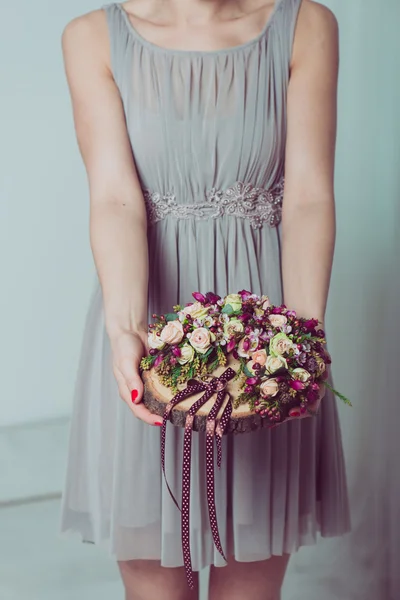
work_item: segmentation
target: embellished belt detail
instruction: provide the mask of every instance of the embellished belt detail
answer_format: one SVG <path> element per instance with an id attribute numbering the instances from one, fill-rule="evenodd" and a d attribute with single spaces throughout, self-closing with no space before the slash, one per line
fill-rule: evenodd
<path id="1" fill-rule="evenodd" d="M 224 559 L 227 560 L 221 544 L 218 527 L 215 503 L 214 464 L 214 438 L 216 443 L 217 453 L 217 465 L 220 469 L 222 458 L 222 437 L 230 419 L 232 411 L 232 402 L 230 396 L 225 388 L 228 382 L 235 376 L 236 372 L 229 367 L 218 377 L 213 377 L 210 381 L 206 382 L 190 379 L 187 383 L 187 387 L 176 394 L 169 402 L 164 413 L 161 434 L 161 461 L 162 469 L 168 490 L 174 502 L 181 513 L 181 525 L 182 547 L 186 576 L 190 588 L 194 589 L 194 583 L 190 547 L 190 526 L 189 522 L 190 512 L 191 451 L 192 441 L 192 427 L 196 412 L 216 393 L 217 397 L 207 417 L 206 436 L 206 466 L 207 500 L 210 524 L 213 540 L 217 549 Z M 191 407 L 187 413 L 185 427 L 183 447 L 182 482 L 182 495 L 180 507 L 166 479 L 165 462 L 166 430 L 167 422 L 170 418 L 172 409 L 179 403 L 189 396 L 203 391 L 204 393 Z M 228 393 L 228 401 L 219 420 L 217 416 Z"/>
<path id="2" fill-rule="evenodd" d="M 203 220 L 211 217 L 215 219 L 225 214 L 250 220 L 251 226 L 255 229 L 260 229 L 265 222 L 271 227 L 277 226 L 281 220 L 284 185 L 283 175 L 274 188 L 267 189 L 255 187 L 250 183 L 245 183 L 238 181 L 231 186 L 224 190 L 213 188 L 206 192 L 206 201 L 202 203 L 182 204 L 177 202 L 175 194 L 171 193 L 163 194 L 145 189 L 143 193 L 146 206 L 148 221 L 150 225 L 163 219 L 169 214 L 178 219 L 184 219 L 193 218 L 197 220 Z"/>

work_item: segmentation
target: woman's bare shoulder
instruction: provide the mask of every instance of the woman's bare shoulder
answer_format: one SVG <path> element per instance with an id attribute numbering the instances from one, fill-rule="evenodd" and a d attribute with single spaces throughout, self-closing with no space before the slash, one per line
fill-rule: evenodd
<path id="1" fill-rule="evenodd" d="M 331 9 L 324 5 L 313 0 L 302 0 L 297 20 L 293 51 L 293 63 L 297 62 L 301 57 L 320 48 L 322 44 L 334 48 L 338 46 L 338 37 L 339 27 L 337 18 Z"/>
<path id="2" fill-rule="evenodd" d="M 107 59 L 107 53 L 108 35 L 106 15 L 104 9 L 97 9 L 78 16 L 69 21 L 65 26 L 62 33 L 62 45 L 64 54 L 66 53 L 95 52 L 98 56 Z"/>

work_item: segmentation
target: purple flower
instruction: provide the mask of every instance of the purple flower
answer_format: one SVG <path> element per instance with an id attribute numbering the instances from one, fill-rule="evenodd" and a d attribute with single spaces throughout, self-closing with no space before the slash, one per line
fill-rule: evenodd
<path id="1" fill-rule="evenodd" d="M 156 359 L 153 365 L 154 369 L 155 368 L 163 361 L 164 357 L 162 354 L 159 354 Z"/>
<path id="2" fill-rule="evenodd" d="M 246 353 L 249 350 L 250 346 L 250 340 L 248 338 L 244 338 L 243 345 L 243 349 Z"/>
<path id="3" fill-rule="evenodd" d="M 283 314 L 281 313 L 285 310 L 284 309 L 283 307 L 275 307 L 277 306 L 273 307 L 271 312 L 273 313 L 271 314 Z"/>
<path id="4" fill-rule="evenodd" d="M 180 357 L 181 355 L 181 351 L 179 347 L 177 346 L 173 346 L 172 349 L 172 354 L 176 357 Z"/>
<path id="5" fill-rule="evenodd" d="M 305 352 L 301 352 L 299 356 L 297 358 L 298 363 L 302 365 L 306 364 L 307 356 Z"/>
<path id="6" fill-rule="evenodd" d="M 192 295 L 195 299 L 197 301 L 204 304 L 207 300 L 205 296 L 199 292 L 193 292 Z"/>
<path id="7" fill-rule="evenodd" d="M 304 389 L 305 388 L 305 384 L 302 382 L 298 380 L 291 380 L 289 383 L 290 387 L 296 391 L 299 391 Z"/>
<path id="8" fill-rule="evenodd" d="M 315 358 L 313 357 L 309 357 L 306 362 L 307 370 L 311 373 L 315 373 L 318 369 L 318 364 Z"/>
<path id="9" fill-rule="evenodd" d="M 245 383 L 250 386 L 253 385 L 257 384 L 259 381 L 258 377 L 251 377 L 246 379 Z"/>
<path id="10" fill-rule="evenodd" d="M 228 343 L 226 348 L 228 353 L 232 351 L 235 347 L 236 346 L 236 342 L 235 338 L 231 338 Z"/>

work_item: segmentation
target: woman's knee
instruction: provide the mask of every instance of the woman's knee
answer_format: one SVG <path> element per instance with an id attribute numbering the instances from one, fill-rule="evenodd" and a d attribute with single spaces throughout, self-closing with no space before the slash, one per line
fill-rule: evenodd
<path id="1" fill-rule="evenodd" d="M 130 561 L 119 561 L 118 564 L 126 593 L 126 600 L 152 600 L 160 598 L 164 600 L 197 600 L 198 596 L 197 591 L 191 591 L 188 587 L 183 567 L 172 568 L 162 567 L 159 561 L 147 560 L 134 560 Z"/>
<path id="2" fill-rule="evenodd" d="M 281 556 L 273 556 L 269 559 L 264 561 L 248 562 L 241 562 L 237 561 L 232 557 L 225 567 L 211 567 L 210 575 L 209 596 L 209 600 L 241 600 L 244 598 L 252 598 L 252 600 L 279 600 L 280 596 L 280 592 L 290 556 L 288 553 Z"/>

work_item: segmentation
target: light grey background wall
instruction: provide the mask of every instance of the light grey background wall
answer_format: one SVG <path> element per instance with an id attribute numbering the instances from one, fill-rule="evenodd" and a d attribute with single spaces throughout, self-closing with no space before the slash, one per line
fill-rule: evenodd
<path id="1" fill-rule="evenodd" d="M 62 62 L 60 37 L 63 27 L 70 18 L 97 6 L 94 0 L 68 0 L 61 2 L 45 0 L 2 3 L 0 41 L 1 85 L 0 186 L 0 268 L 1 278 L 0 311 L 1 316 L 0 341 L 0 425 L 40 420 L 69 414 L 83 321 L 94 274 L 88 239 L 88 208 L 86 178 L 75 141 L 69 100 Z"/>

